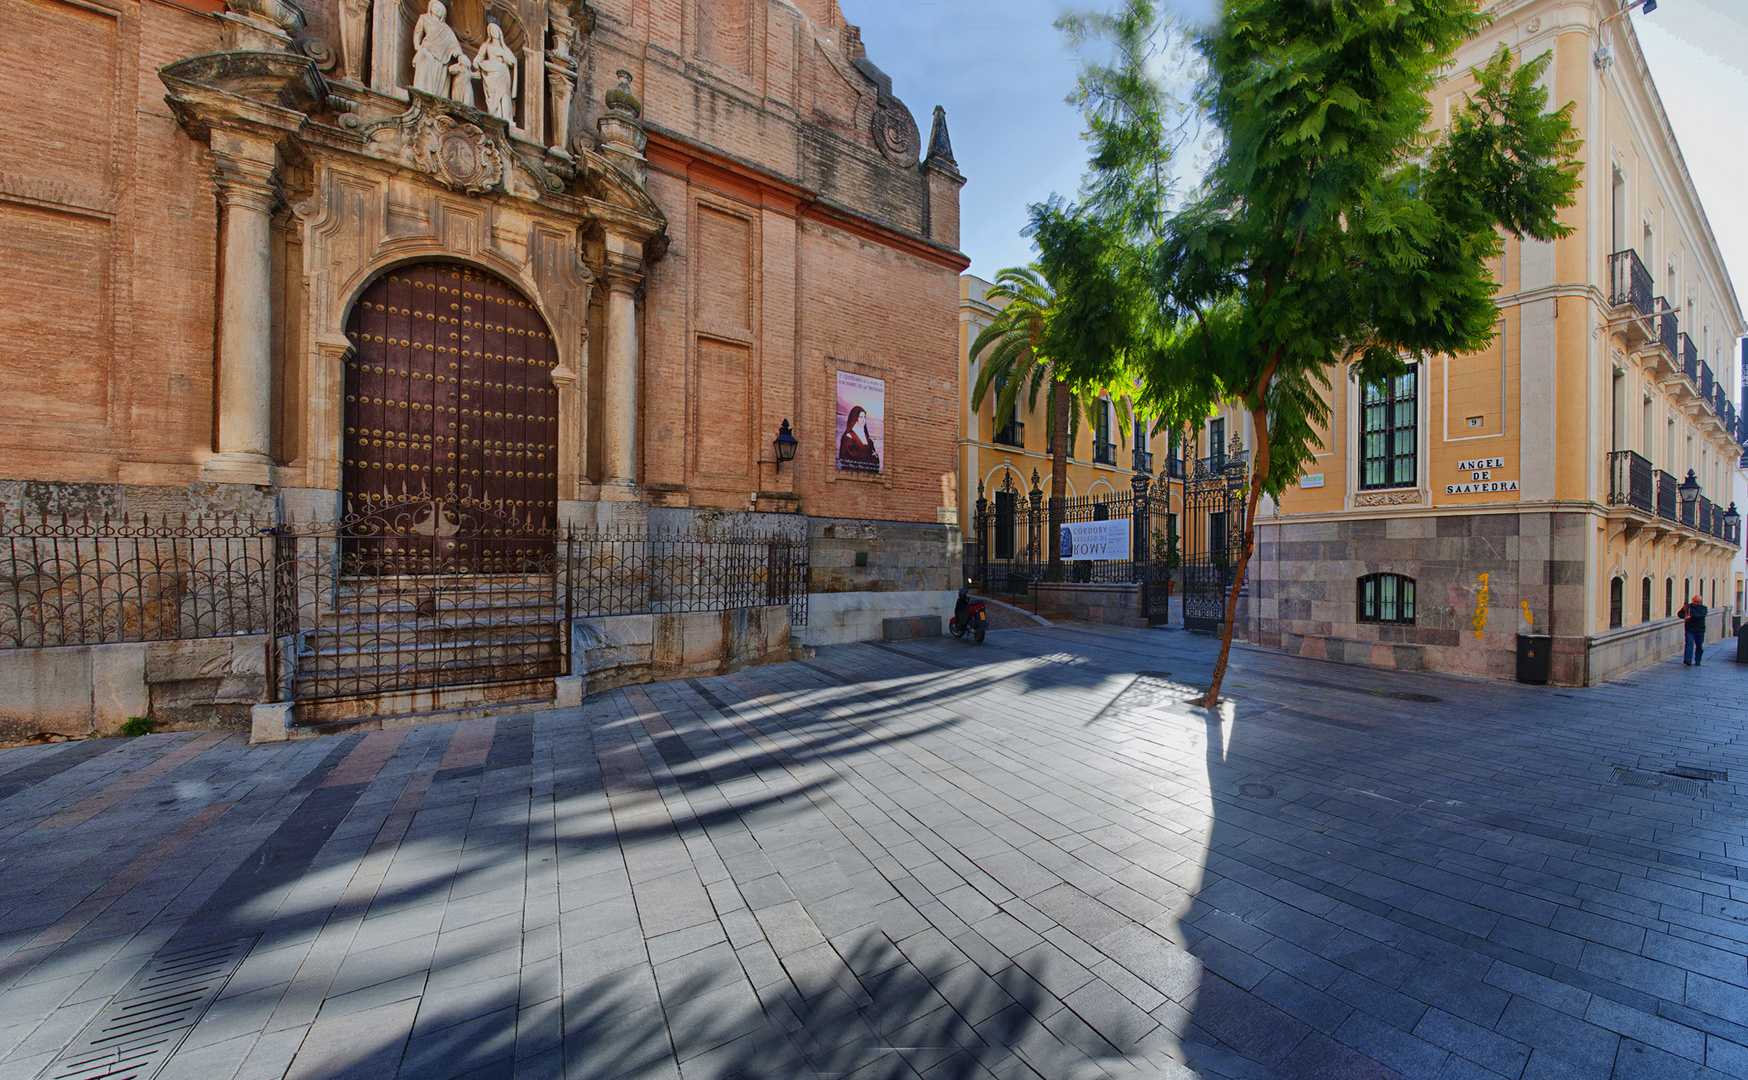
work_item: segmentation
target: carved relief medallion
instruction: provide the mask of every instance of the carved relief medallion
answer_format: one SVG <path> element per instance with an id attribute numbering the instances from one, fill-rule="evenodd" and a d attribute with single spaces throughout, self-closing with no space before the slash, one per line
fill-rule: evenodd
<path id="1" fill-rule="evenodd" d="M 872 139 L 882 154 L 895 164 L 907 166 L 916 164 L 920 148 L 920 134 L 914 119 L 902 103 L 893 98 L 881 102 L 874 112 L 871 128 Z"/>
<path id="2" fill-rule="evenodd" d="M 363 132 L 367 152 L 399 161 L 428 173 L 453 190 L 474 194 L 504 190 L 508 145 L 502 130 L 503 122 L 473 109 L 411 89 L 411 108 L 398 116 L 369 125 Z"/>
<path id="3" fill-rule="evenodd" d="M 479 126 L 458 121 L 450 116 L 433 117 L 421 133 L 420 145 L 427 162 L 427 170 L 454 190 L 475 194 L 499 189 L 503 178 L 503 157 Z"/>

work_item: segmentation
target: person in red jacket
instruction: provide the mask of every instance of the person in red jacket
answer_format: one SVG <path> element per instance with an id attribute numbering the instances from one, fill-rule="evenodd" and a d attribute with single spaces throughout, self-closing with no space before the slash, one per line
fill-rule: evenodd
<path id="1" fill-rule="evenodd" d="M 1700 595 L 1696 595 L 1678 611 L 1677 615 L 1685 620 L 1685 634 L 1684 665 L 1695 666 L 1699 665 L 1703 658 L 1708 611 Z"/>

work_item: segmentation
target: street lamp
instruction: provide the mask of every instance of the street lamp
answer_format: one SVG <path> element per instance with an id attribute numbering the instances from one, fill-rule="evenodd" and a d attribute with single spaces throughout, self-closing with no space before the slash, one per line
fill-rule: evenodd
<path id="1" fill-rule="evenodd" d="M 1722 515 L 1724 536 L 1726 540 L 1739 542 L 1740 536 L 1741 515 L 1737 509 L 1736 505 L 1733 501 L 1729 507 Z"/>
<path id="2" fill-rule="evenodd" d="M 1641 8 L 1642 14 L 1650 14 L 1658 8 L 1658 0 L 1633 0 L 1617 12 L 1604 18 L 1598 25 L 1598 35 L 1612 21 L 1625 15 L 1636 7 Z M 1600 72 L 1606 72 L 1614 60 L 1614 53 L 1611 45 L 1604 43 L 1593 54 L 1593 64 Z"/>
<path id="3" fill-rule="evenodd" d="M 792 461 L 795 455 L 798 442 L 792 431 L 789 420 L 785 418 L 782 422 L 779 432 L 774 440 L 777 462 L 777 471 L 780 472 L 782 463 Z"/>
<path id="4" fill-rule="evenodd" d="M 1695 471 L 1690 468 L 1686 477 L 1677 489 L 1682 502 L 1690 506 L 1696 504 L 1700 496 L 1701 487 L 1697 481 Z"/>

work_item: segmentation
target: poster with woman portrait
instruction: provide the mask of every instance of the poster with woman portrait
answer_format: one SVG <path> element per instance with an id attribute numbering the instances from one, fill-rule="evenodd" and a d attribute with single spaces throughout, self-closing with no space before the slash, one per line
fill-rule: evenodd
<path id="1" fill-rule="evenodd" d="M 837 469 L 879 474 L 883 472 L 882 453 L 884 446 L 884 380 L 841 371 L 837 375 Z"/>

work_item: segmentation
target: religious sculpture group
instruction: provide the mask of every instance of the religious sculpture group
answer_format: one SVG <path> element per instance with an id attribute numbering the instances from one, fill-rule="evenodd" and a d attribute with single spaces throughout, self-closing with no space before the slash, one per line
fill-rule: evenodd
<path id="1" fill-rule="evenodd" d="M 470 60 L 458 36 L 446 21 L 447 10 L 442 0 L 430 0 L 427 10 L 417 21 L 413 35 L 413 84 L 416 89 L 468 105 L 475 105 L 473 82 L 477 77 L 483 84 L 486 111 L 513 124 L 518 60 L 504 39 L 501 25 L 495 21 L 488 23 L 486 40 Z"/>

